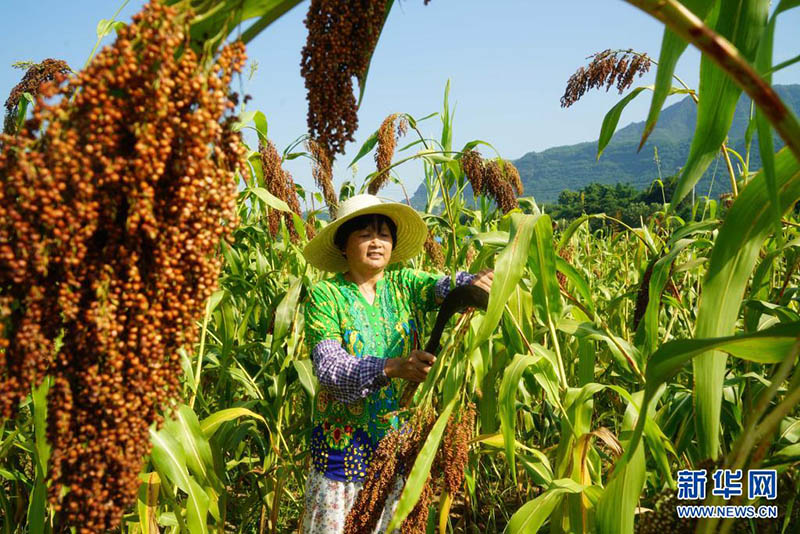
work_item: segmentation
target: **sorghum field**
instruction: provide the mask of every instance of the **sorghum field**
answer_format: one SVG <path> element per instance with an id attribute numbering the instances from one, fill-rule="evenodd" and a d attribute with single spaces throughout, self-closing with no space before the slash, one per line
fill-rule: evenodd
<path id="1" fill-rule="evenodd" d="M 267 118 L 230 89 L 246 62 L 246 45 L 299 1 L 153 0 L 132 21 L 103 23 L 97 33 L 113 39 L 78 72 L 56 59 L 32 66 L 9 98 L 0 148 L 0 533 L 283 533 L 298 529 L 308 460 L 311 409 L 317 388 L 303 334 L 303 300 L 309 286 L 326 275 L 308 266 L 301 251 L 345 198 L 359 192 L 377 193 L 413 160 L 424 165 L 429 239 L 411 267 L 443 272 L 496 270 L 487 310 L 458 314 L 446 330 L 436 365 L 408 408 L 411 432 L 392 438 L 410 469 L 393 525 L 406 532 L 769 533 L 800 533 L 800 370 L 800 162 L 800 123 L 771 88 L 771 74 L 795 61 L 773 64 L 773 36 L 782 12 L 800 6 L 796 0 L 714 0 L 628 0 L 628 4 L 664 22 L 663 44 L 657 60 L 629 50 L 600 52 L 568 81 L 562 104 L 569 107 L 587 91 L 615 85 L 624 96 L 605 118 L 598 153 L 612 137 L 623 107 L 635 97 L 652 97 L 645 138 L 652 129 L 668 93 L 690 93 L 699 108 L 694 141 L 669 203 L 637 225 L 625 224 L 614 212 L 556 221 L 523 190 L 518 171 L 481 140 L 453 147 L 454 121 L 446 90 L 442 110 L 423 118 L 397 112 L 378 125 L 355 159 L 374 157 L 379 171 L 334 189 L 331 164 L 352 138 L 372 53 L 393 1 L 310 0 L 301 68 L 308 92 L 308 134 L 281 152 L 268 137 Z M 776 519 L 678 519 L 680 470 L 708 470 L 706 505 L 777 505 Z M 747 474 L 740 495 L 713 495 L 713 471 L 776 470 L 777 499 L 750 498 Z M 751 151 L 759 151 L 763 169 L 749 169 L 750 153 L 738 154 L 724 143 L 741 92 L 753 99 Z M 732 193 L 721 199 L 692 199 L 686 195 L 715 159 L 724 161 Z M 689 44 L 703 51 L 699 88 L 686 87 L 674 73 L 677 60 Z M 319 191 L 305 190 L 282 168 L 285 159 L 307 158 Z M 657 68 L 654 86 L 634 87 L 639 74 Z M 441 129 L 436 139 L 420 134 L 422 120 Z M 241 132 L 255 129 L 253 146 L 246 146 Z"/>

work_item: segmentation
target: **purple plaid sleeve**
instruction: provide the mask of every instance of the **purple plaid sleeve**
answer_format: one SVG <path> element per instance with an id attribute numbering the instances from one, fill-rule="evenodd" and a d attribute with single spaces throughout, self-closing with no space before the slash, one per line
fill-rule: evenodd
<path id="1" fill-rule="evenodd" d="M 437 300 L 442 300 L 449 294 L 450 288 L 451 278 L 449 275 L 443 277 L 437 281 L 435 288 L 435 292 Z M 476 275 L 463 271 L 458 271 L 456 275 L 456 287 L 470 284 L 475 279 Z"/>
<path id="2" fill-rule="evenodd" d="M 337 400 L 346 403 L 352 403 L 389 384 L 389 380 L 384 373 L 385 359 L 369 356 L 359 358 L 347 353 L 338 341 L 330 339 L 319 342 L 312 351 L 312 360 L 314 372 L 321 385 L 325 386 Z"/>

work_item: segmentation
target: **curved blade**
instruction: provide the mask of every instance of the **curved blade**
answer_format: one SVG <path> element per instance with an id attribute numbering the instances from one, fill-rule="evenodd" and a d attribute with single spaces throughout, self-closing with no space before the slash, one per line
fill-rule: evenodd
<path id="1" fill-rule="evenodd" d="M 455 288 L 450 292 L 441 304 L 434 327 L 429 340 L 425 347 L 425 351 L 434 354 L 438 351 L 441 338 L 445 327 L 450 318 L 455 314 L 464 312 L 468 307 L 476 308 L 486 311 L 488 304 L 489 294 L 484 290 L 479 287 L 472 285 L 468 285 Z"/>

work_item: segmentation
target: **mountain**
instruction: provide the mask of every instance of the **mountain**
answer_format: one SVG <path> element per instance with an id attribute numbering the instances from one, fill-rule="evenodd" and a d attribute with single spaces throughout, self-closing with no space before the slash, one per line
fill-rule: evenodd
<path id="1" fill-rule="evenodd" d="M 689 96 L 663 109 L 656 126 L 642 150 L 637 153 L 637 149 L 644 127 L 645 121 L 632 123 L 617 131 L 600 158 L 596 159 L 597 141 L 550 148 L 540 152 L 530 152 L 513 162 L 518 169 L 525 188 L 525 196 L 533 196 L 539 203 L 555 201 L 563 189 L 578 190 L 592 182 L 608 184 L 629 183 L 639 189 L 646 189 L 658 175 L 658 168 L 654 160 L 654 146 L 658 152 L 662 177 L 667 177 L 677 172 L 685 164 L 694 131 L 696 116 L 696 106 Z M 729 136 L 729 146 L 744 156 L 745 132 L 748 122 L 750 99 L 744 93 L 738 102 Z M 712 196 L 731 190 L 724 161 L 719 159 L 710 166 L 697 186 L 698 195 L 707 195 L 713 180 Z M 774 86 L 775 90 L 787 105 L 797 114 L 800 110 L 800 84 Z M 754 170 L 761 168 L 756 138 L 751 145 L 750 168 Z M 423 184 L 415 193 L 411 205 L 424 208 L 425 190 Z M 776 149 L 784 144 L 776 135 Z"/>

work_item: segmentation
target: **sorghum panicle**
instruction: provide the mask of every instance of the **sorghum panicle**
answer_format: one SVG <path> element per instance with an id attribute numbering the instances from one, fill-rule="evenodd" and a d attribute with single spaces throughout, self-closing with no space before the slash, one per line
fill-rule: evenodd
<path id="1" fill-rule="evenodd" d="M 198 334 L 194 323 L 202 317 L 205 302 L 216 287 L 222 262 L 216 253 L 221 239 L 229 239 L 236 224 L 237 171 L 244 172 L 244 152 L 239 133 L 234 132 L 228 89 L 232 75 L 245 65 L 244 45 L 236 42 L 223 49 L 209 68 L 188 47 L 176 58 L 186 39 L 186 24 L 173 9 L 153 0 L 119 32 L 116 40 L 93 58 L 87 68 L 67 83 L 61 73 L 40 87 L 33 118 L 17 136 L 0 137 L 0 322 L 2 329 L 0 360 L 0 417 L 10 417 L 23 397 L 46 375 L 53 377 L 48 399 L 48 440 L 51 445 L 49 499 L 60 528 L 95 534 L 117 528 L 123 513 L 135 502 L 143 460 L 150 451 L 149 430 L 179 393 L 180 349 L 192 350 Z M 56 354 L 53 340 L 61 335 L 63 343 Z"/>
<path id="2" fill-rule="evenodd" d="M 364 481 L 362 488 L 357 495 L 356 501 L 346 519 L 344 530 L 344 534 L 371 534 L 376 527 L 395 479 L 398 458 L 397 454 L 407 436 L 399 430 L 390 430 L 381 441 L 371 458 L 371 463 Z"/>
<path id="3" fill-rule="evenodd" d="M 282 159 L 273 142 L 269 140 L 265 143 L 259 139 L 259 151 L 265 185 L 267 190 L 274 196 L 286 202 L 290 209 L 297 215 L 302 215 L 296 190 L 291 174 L 282 167 Z M 280 219 L 283 218 L 289 231 L 292 242 L 297 242 L 299 236 L 295 228 L 292 213 L 284 212 L 269 208 L 268 218 L 269 230 L 273 237 L 277 236 L 280 226 Z"/>
<path id="4" fill-rule="evenodd" d="M 391 164 L 396 146 L 395 121 L 399 114 L 392 114 L 385 118 L 378 131 L 378 137 L 375 155 L 376 166 L 379 173 L 373 178 L 368 187 L 368 193 L 374 195 L 383 187 L 388 180 L 389 176 L 389 171 L 379 172 L 384 169 L 388 168 Z"/>
<path id="5" fill-rule="evenodd" d="M 346 518 L 344 534 L 371 534 L 374 530 L 386 504 L 386 500 L 394 484 L 396 477 L 407 477 L 434 421 L 433 414 L 419 411 L 398 430 L 390 430 L 381 440 L 372 456 L 362 488 L 359 492 L 351 510 Z"/>
<path id="6" fill-rule="evenodd" d="M 19 83 L 11 90 L 10 94 L 5 103 L 6 112 L 3 129 L 5 133 L 14 133 L 18 106 L 20 101 L 26 92 L 35 98 L 39 93 L 40 88 L 45 82 L 52 81 L 59 75 L 66 75 L 70 73 L 71 69 L 65 61 L 48 58 L 40 63 L 30 66 Z"/>
<path id="7" fill-rule="evenodd" d="M 459 492 L 464 479 L 464 471 L 467 464 L 469 449 L 469 442 L 472 437 L 476 412 L 474 403 L 470 403 L 458 414 L 454 414 L 448 422 L 441 447 L 443 471 L 444 487 L 451 495 L 455 495 Z"/>
<path id="8" fill-rule="evenodd" d="M 344 152 L 345 143 L 353 140 L 353 133 L 357 127 L 357 103 L 353 89 L 353 78 L 363 76 L 368 66 L 370 57 L 377 42 L 384 19 L 386 7 L 386 0 L 356 0 L 345 2 L 330 0 L 312 0 L 305 21 L 308 32 L 307 42 L 302 51 L 301 74 L 304 78 L 309 106 L 308 111 L 308 126 L 310 136 L 322 145 L 331 157 Z"/>
<path id="9" fill-rule="evenodd" d="M 460 158 L 462 169 L 471 185 L 475 196 L 481 194 L 492 197 L 504 214 L 518 207 L 517 197 L 514 192 L 515 188 L 521 195 L 522 185 L 517 169 L 510 162 L 503 160 L 497 160 L 485 161 L 476 150 L 469 150 L 464 152 Z"/>
<path id="10" fill-rule="evenodd" d="M 429 515 L 429 508 L 434 496 L 434 492 L 432 486 L 432 477 L 429 475 L 423 487 L 419 498 L 416 504 L 404 521 L 400 529 L 403 534 L 425 534 Z"/>
<path id="11" fill-rule="evenodd" d="M 493 197 L 498 207 L 505 213 L 506 213 L 518 207 L 517 197 L 514 193 L 512 185 L 506 180 L 500 163 L 496 160 L 492 160 L 485 163 L 483 179 L 483 184 L 486 194 Z"/>
<path id="12" fill-rule="evenodd" d="M 569 107 L 580 99 L 589 89 L 605 87 L 607 91 L 614 84 L 620 94 L 631 86 L 636 75 L 640 76 L 649 71 L 652 61 L 646 54 L 639 54 L 630 49 L 624 51 L 608 49 L 588 57 L 593 59 L 587 67 L 581 67 L 569 78 L 565 92 L 561 99 L 561 107 Z"/>
<path id="13" fill-rule="evenodd" d="M 312 157 L 312 175 L 316 183 L 322 191 L 324 197 L 329 209 L 329 213 L 332 219 L 335 218 L 338 206 L 338 201 L 333 184 L 332 167 L 332 156 L 322 144 L 312 140 L 307 143 L 308 149 Z"/>
<path id="14" fill-rule="evenodd" d="M 472 187 L 474 194 L 478 195 L 483 193 L 483 186 L 484 164 L 483 160 L 478 152 L 474 150 L 468 150 L 463 153 L 460 159 L 463 172 L 470 183 Z"/>
<path id="15" fill-rule="evenodd" d="M 442 245 L 435 239 L 433 233 L 429 230 L 426 240 L 423 247 L 426 254 L 433 264 L 440 269 L 444 267 L 445 259 Z"/>

